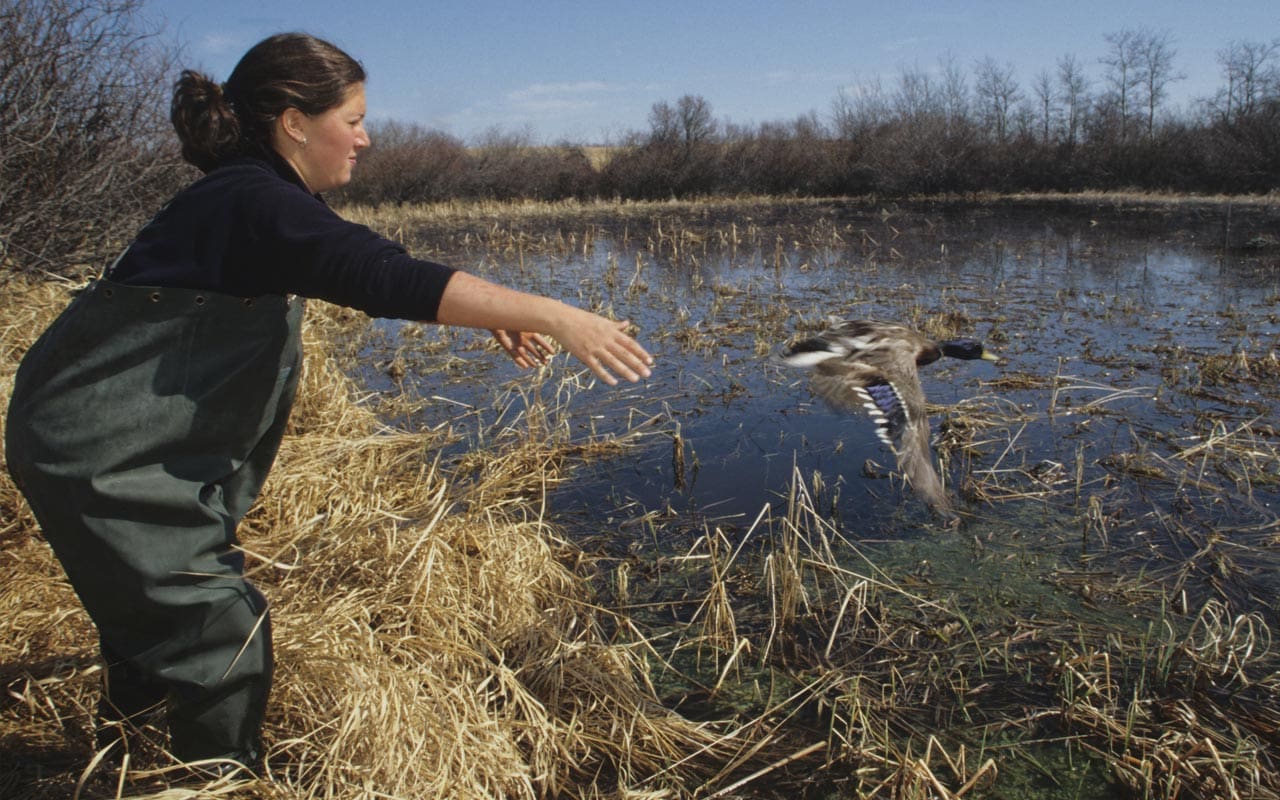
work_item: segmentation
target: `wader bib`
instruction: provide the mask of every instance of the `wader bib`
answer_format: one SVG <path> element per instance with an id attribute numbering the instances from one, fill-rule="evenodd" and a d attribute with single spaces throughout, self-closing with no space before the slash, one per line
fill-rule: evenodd
<path id="1" fill-rule="evenodd" d="M 258 738 L 271 681 L 272 655 L 266 599 L 243 578 L 243 556 L 234 550 L 236 525 L 257 497 L 277 452 L 294 398 L 300 366 L 302 301 L 270 296 L 247 299 L 193 290 L 126 286 L 102 278 L 83 291 L 29 350 L 17 372 L 6 427 L 6 455 L 9 468 L 99 632 L 107 663 L 107 700 L 129 715 L 158 700 L 166 700 L 172 752 L 181 759 L 232 758 L 251 764 L 261 756 Z"/>

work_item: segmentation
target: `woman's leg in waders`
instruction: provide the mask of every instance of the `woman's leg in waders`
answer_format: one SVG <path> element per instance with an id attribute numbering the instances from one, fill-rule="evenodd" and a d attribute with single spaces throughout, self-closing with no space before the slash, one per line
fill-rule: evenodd
<path id="1" fill-rule="evenodd" d="M 100 477 L 92 481 L 101 492 L 68 497 L 64 485 L 55 497 L 45 496 L 27 480 L 24 487 L 40 525 L 99 632 L 109 664 L 108 681 L 122 675 L 128 687 L 118 699 L 113 687 L 107 702 L 129 707 L 147 703 L 149 694 L 164 686 L 171 752 L 180 760 L 230 759 L 252 767 L 261 759 L 260 731 L 270 686 L 273 663 L 266 600 L 243 576 L 243 555 L 233 547 L 236 518 L 224 512 L 221 487 L 202 487 L 168 476 L 158 467 L 124 475 Z"/>

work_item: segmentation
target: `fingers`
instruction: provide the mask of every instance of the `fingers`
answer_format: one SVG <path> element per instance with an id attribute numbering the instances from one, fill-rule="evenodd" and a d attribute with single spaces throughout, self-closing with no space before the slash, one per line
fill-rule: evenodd
<path id="1" fill-rule="evenodd" d="M 594 375 L 609 386 L 616 386 L 620 378 L 634 383 L 650 377 L 653 358 L 627 331 L 630 326 L 628 321 L 609 320 L 592 313 L 573 309 L 566 317 L 564 327 L 554 335 L 565 348 L 591 370 Z M 526 368 L 547 364 L 556 351 L 553 341 L 541 334 L 522 331 L 495 329 L 490 333 L 518 367 Z"/>
<path id="2" fill-rule="evenodd" d="M 531 357 L 535 359 L 538 364 L 546 364 L 555 353 L 555 346 L 540 334 L 533 333 L 531 334 L 521 334 L 528 337 L 527 344 Z"/>
<path id="3" fill-rule="evenodd" d="M 540 334 L 518 331 L 495 329 L 491 332 L 498 343 L 519 367 L 528 368 L 546 364 L 555 352 L 553 345 Z"/>
<path id="4" fill-rule="evenodd" d="M 626 333 L 630 323 L 626 321 L 613 322 L 613 335 L 591 351 L 583 361 L 597 377 L 610 386 L 616 386 L 618 381 L 613 372 L 632 383 L 650 377 L 653 358 L 636 340 Z"/>
<path id="5" fill-rule="evenodd" d="M 529 366 L 527 358 L 519 352 L 517 339 L 508 331 L 499 329 L 495 329 L 490 331 L 495 339 L 507 354 L 519 367 L 526 368 Z"/>
<path id="6" fill-rule="evenodd" d="M 623 320 L 618 323 L 618 331 L 624 335 L 621 341 L 626 356 L 637 372 L 645 378 L 650 377 L 651 372 L 650 368 L 654 362 L 653 356 L 644 349 L 637 340 L 626 332 L 630 326 L 629 321 Z"/>

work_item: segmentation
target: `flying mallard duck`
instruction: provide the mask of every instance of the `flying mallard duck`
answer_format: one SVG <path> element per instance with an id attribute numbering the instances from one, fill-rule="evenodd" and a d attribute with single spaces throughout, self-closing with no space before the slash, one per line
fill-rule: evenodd
<path id="1" fill-rule="evenodd" d="M 833 321 L 831 328 L 814 337 L 791 344 L 779 359 L 788 366 L 813 369 L 813 391 L 837 409 L 849 411 L 864 407 L 874 419 L 878 437 L 892 449 L 909 484 L 941 515 L 951 518 L 955 517 L 933 464 L 924 395 L 916 368 L 932 363 L 944 355 L 960 359 L 998 360 L 980 342 L 964 339 L 936 342 L 913 329 L 897 324 L 865 320 Z"/>

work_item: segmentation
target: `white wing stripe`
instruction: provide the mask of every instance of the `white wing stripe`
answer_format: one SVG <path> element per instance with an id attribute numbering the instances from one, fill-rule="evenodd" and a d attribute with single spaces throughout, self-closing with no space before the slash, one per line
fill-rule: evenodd
<path id="1" fill-rule="evenodd" d="M 799 368 L 807 368 L 831 359 L 842 357 L 846 354 L 827 351 L 806 351 L 782 356 L 781 361 L 788 366 Z"/>

